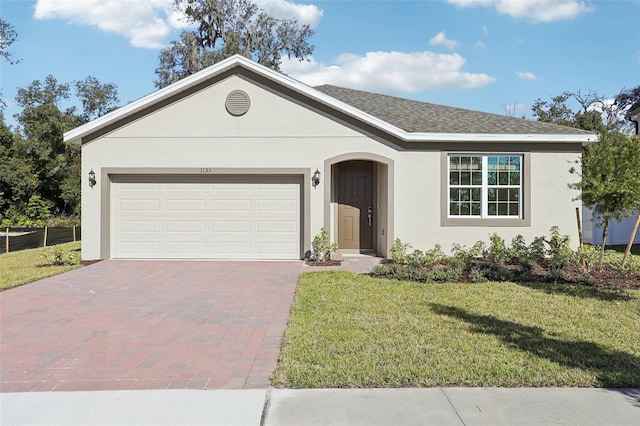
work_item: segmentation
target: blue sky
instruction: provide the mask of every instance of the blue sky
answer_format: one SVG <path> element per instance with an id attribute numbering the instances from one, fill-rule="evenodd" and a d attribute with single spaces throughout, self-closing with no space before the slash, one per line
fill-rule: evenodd
<path id="1" fill-rule="evenodd" d="M 332 84 L 441 104 L 501 114 L 508 110 L 531 118 L 531 106 L 539 97 L 545 100 L 564 91 L 593 91 L 610 98 L 623 89 L 640 85 L 640 0 L 513 0 L 317 1 L 255 0 L 258 5 L 279 17 L 293 17 L 314 27 L 314 53 L 309 62 L 284 61 L 282 71 L 310 85 Z M 18 112 L 13 101 L 17 89 L 52 74 L 59 82 L 73 82 L 92 74 L 104 83 L 113 83 L 118 87 L 121 106 L 154 91 L 155 69 L 160 48 L 176 37 L 183 23 L 168 0 L 1 0 L 0 16 L 14 26 L 20 37 L 11 48 L 22 62 L 11 66 L 2 61 L 0 77 L 4 98 L 10 104 L 5 113 L 6 121 L 13 125 L 12 115 Z"/>

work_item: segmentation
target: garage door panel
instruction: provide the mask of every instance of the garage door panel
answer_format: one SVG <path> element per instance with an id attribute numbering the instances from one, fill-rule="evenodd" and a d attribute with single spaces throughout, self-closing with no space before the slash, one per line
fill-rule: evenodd
<path id="1" fill-rule="evenodd" d="M 259 234 L 270 233 L 282 234 L 283 233 L 289 234 L 298 232 L 299 224 L 297 221 L 283 221 L 261 220 L 257 220 L 257 231 Z"/>
<path id="2" fill-rule="evenodd" d="M 197 258 L 300 259 L 301 206 L 301 177 L 235 177 L 197 176 L 180 177 L 144 176 L 113 176 L 112 181 L 112 245 L 112 258 Z"/>
<path id="3" fill-rule="evenodd" d="M 283 242 L 284 243 L 268 242 L 263 243 L 257 243 L 257 253 L 260 255 L 272 255 L 281 256 L 285 256 L 293 250 L 295 249 L 295 245 L 293 243 L 289 243 Z"/>
<path id="4" fill-rule="evenodd" d="M 249 258 L 247 253 L 251 253 L 251 243 L 248 241 L 213 241 L 210 246 L 211 252 L 215 258 Z"/>
<path id="5" fill-rule="evenodd" d="M 160 202 L 157 200 L 133 199 L 122 199 L 119 204 L 119 210 L 124 213 L 129 212 L 143 212 L 147 213 L 152 212 L 156 212 L 156 213 L 160 211 Z"/>
<path id="6" fill-rule="evenodd" d="M 152 220 L 144 221 L 130 221 L 124 220 L 119 222 L 119 231 L 121 232 L 148 233 L 155 233 L 159 232 L 160 228 L 160 222 Z"/>
<path id="7" fill-rule="evenodd" d="M 247 220 L 223 221 L 211 221 L 211 231 L 214 233 L 231 233 L 240 232 L 251 233 L 251 221 L 248 217 Z"/>
<path id="8" fill-rule="evenodd" d="M 193 256 L 197 257 L 201 257 L 205 255 L 205 241 L 167 241 L 165 244 L 165 249 L 167 254 L 171 256 L 183 257 L 187 256 L 189 257 Z"/>
<path id="9" fill-rule="evenodd" d="M 194 233 L 201 234 L 205 232 L 205 220 L 197 221 L 193 220 L 189 221 L 185 221 L 165 220 L 165 232 L 170 233 Z"/>
<path id="10" fill-rule="evenodd" d="M 146 242 L 142 241 L 130 241 L 126 242 L 121 242 L 119 245 L 119 250 L 121 254 L 136 256 L 152 254 L 159 255 L 160 253 L 160 243 L 156 241 L 150 241 Z"/>
<path id="11" fill-rule="evenodd" d="M 252 204 L 250 200 L 243 198 L 239 199 L 225 199 L 213 200 L 211 204 L 211 210 L 213 214 L 220 213 L 236 212 L 239 213 L 250 213 Z"/>
<path id="12" fill-rule="evenodd" d="M 174 199 L 167 199 L 164 204 L 165 208 L 165 212 L 169 213 L 173 212 L 180 213 L 203 212 L 205 211 L 206 202 L 202 199 L 197 200 L 183 199 L 178 200 Z"/>

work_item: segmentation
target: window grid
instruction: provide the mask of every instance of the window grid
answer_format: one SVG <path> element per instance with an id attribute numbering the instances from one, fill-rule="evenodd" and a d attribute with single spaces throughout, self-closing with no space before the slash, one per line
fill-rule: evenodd
<path id="1" fill-rule="evenodd" d="M 522 155 L 472 155 L 456 154 L 449 155 L 448 164 L 448 213 L 448 217 L 505 218 L 522 217 Z"/>

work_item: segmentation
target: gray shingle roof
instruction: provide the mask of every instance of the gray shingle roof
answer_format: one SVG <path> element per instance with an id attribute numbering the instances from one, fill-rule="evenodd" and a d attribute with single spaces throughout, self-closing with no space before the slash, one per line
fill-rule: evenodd
<path id="1" fill-rule="evenodd" d="M 407 132 L 418 133 L 449 133 L 524 134 L 593 134 L 580 129 L 470 110 L 416 101 L 385 95 L 350 89 L 329 85 L 314 87 L 317 90 L 401 129 Z"/>

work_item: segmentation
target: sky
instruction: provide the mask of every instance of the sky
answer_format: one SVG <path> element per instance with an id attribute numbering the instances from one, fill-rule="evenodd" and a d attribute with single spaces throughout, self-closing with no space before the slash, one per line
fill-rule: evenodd
<path id="1" fill-rule="evenodd" d="M 329 1 L 254 0 L 257 5 L 277 17 L 293 18 L 312 27 L 315 33 L 310 41 L 315 47 L 313 55 L 303 62 L 284 60 L 281 71 L 311 86 L 330 84 L 439 104 L 493 113 L 532 118 L 531 107 L 537 99 L 547 100 L 566 91 L 597 94 L 611 99 L 622 90 L 640 86 L 640 0 L 405 0 Z M 12 116 L 18 112 L 14 99 L 17 90 L 51 74 L 61 83 L 72 83 L 90 75 L 117 86 L 121 106 L 157 90 L 154 84 L 159 52 L 186 27 L 181 15 L 173 9 L 171 0 L 0 0 L 0 17 L 15 27 L 19 39 L 10 48 L 21 61 L 12 65 L 0 60 L 0 82 L 7 107 L 4 118 L 8 124 L 15 124 Z"/>

